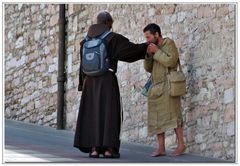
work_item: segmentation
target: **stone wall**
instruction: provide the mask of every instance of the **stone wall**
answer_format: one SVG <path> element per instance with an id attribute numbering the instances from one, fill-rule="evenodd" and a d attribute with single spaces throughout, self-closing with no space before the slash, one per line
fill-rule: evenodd
<path id="1" fill-rule="evenodd" d="M 49 125 L 55 127 L 56 121 L 57 87 L 57 79 L 58 35 L 58 15 L 59 5 L 46 5 L 42 4 L 36 5 L 14 4 L 5 4 L 4 30 L 5 30 L 5 90 L 5 117 L 18 120 L 45 125 Z"/>
<path id="2" fill-rule="evenodd" d="M 67 32 L 66 41 L 67 47 L 66 70 L 67 76 L 65 102 L 66 129 L 74 130 L 81 96 L 81 92 L 77 92 L 79 61 L 79 43 L 86 33 L 89 26 L 96 22 L 96 16 L 99 11 L 106 10 L 110 12 L 114 19 L 113 30 L 124 35 L 134 42 L 144 42 L 142 28 L 149 23 L 154 22 L 161 26 L 163 36 L 172 38 L 179 49 L 183 70 L 187 77 L 188 93 L 182 100 L 182 112 L 185 123 L 184 130 L 184 135 L 187 146 L 187 151 L 203 155 L 231 160 L 233 161 L 235 156 L 235 57 L 235 4 L 186 4 L 182 5 L 170 4 L 83 4 L 74 5 L 69 4 L 66 9 L 67 21 Z M 55 127 L 56 123 L 57 59 L 58 35 L 58 14 L 59 6 L 50 4 L 22 5 L 5 4 L 5 118 L 21 120 Z M 156 146 L 155 137 L 147 137 L 147 99 L 140 94 L 141 89 L 149 75 L 144 71 L 142 60 L 131 64 L 119 62 L 118 69 L 118 77 L 124 112 L 123 128 L 121 137 L 123 140 Z M 169 131 L 165 140 L 168 147 L 175 147 L 175 136 L 173 131 Z"/>

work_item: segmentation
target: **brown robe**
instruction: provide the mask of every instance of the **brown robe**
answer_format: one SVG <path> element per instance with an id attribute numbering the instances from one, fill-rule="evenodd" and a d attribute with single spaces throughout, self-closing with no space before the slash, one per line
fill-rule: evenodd
<path id="1" fill-rule="evenodd" d="M 113 35 L 108 45 L 108 55 L 110 59 L 111 63 L 111 68 L 114 72 L 108 71 L 104 75 L 93 77 L 87 76 L 83 73 L 80 62 L 79 83 L 78 91 L 82 90 L 82 94 L 80 106 L 78 116 L 75 134 L 74 143 L 74 147 L 79 148 L 83 152 L 87 153 L 90 152 L 92 147 L 98 147 L 101 153 L 103 153 L 106 147 L 111 147 L 117 152 L 119 152 L 120 143 L 119 134 L 120 136 L 121 118 L 121 112 L 120 95 L 117 77 L 116 77 L 115 73 L 117 72 L 117 64 L 119 60 L 122 61 L 131 63 L 144 58 L 146 53 L 147 45 L 146 43 L 138 44 L 131 43 L 127 38 L 117 33 L 113 33 Z M 102 24 L 96 24 L 89 27 L 88 35 L 92 37 L 97 36 L 106 30 L 106 27 Z M 82 52 L 82 48 L 81 46 L 80 55 Z"/>

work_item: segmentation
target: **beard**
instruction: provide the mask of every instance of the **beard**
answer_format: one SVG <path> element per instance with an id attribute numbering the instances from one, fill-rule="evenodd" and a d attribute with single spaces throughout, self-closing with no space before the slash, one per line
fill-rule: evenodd
<path id="1" fill-rule="evenodd" d="M 158 38 L 156 37 L 154 37 L 153 42 L 156 46 L 158 43 Z"/>

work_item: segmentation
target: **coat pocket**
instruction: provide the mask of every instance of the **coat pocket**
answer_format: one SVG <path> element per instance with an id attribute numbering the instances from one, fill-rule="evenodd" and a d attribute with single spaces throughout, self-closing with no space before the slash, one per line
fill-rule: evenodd
<path id="1" fill-rule="evenodd" d="M 151 94 L 149 95 L 159 97 L 163 94 L 164 90 L 164 88 L 165 82 L 159 82 L 161 83 L 154 84 L 151 89 Z"/>

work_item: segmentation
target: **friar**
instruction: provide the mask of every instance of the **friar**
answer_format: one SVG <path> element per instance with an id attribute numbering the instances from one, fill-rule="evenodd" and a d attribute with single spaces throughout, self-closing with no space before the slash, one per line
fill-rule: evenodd
<path id="1" fill-rule="evenodd" d="M 78 91 L 82 91 L 82 93 L 77 121 L 73 146 L 85 153 L 89 153 L 89 157 L 98 158 L 101 154 L 106 158 L 119 158 L 120 156 L 119 150 L 120 148 L 121 108 L 120 95 L 117 77 L 116 74 L 118 61 L 121 61 L 131 63 L 145 58 L 148 45 L 147 43 L 135 44 L 129 41 L 129 39 L 120 34 L 111 31 L 107 38 L 107 54 L 109 61 L 109 70 L 98 76 L 87 75 L 85 71 L 84 73 L 82 60 L 84 39 L 82 42 L 81 40 L 80 55 L 81 59 L 80 63 Z M 109 12 L 103 11 L 98 14 L 97 19 L 97 23 L 90 26 L 86 35 L 90 38 L 95 38 L 112 29 L 113 19 Z"/>

